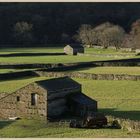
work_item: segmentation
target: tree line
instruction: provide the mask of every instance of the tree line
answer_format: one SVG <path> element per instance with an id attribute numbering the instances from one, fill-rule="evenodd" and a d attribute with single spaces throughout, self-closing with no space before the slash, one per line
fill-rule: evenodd
<path id="1" fill-rule="evenodd" d="M 61 44 L 74 43 L 79 42 L 83 44 L 87 44 L 91 46 L 95 44 L 102 45 L 105 49 L 109 46 L 114 46 L 118 48 L 125 44 L 129 45 L 133 44 L 134 47 L 139 45 L 134 45 L 137 41 L 136 33 L 134 28 L 138 28 L 139 25 L 133 25 L 134 27 L 130 26 L 134 21 L 140 17 L 139 11 L 140 3 L 60 3 L 54 3 L 0 3 L 0 20 L 1 18 L 0 27 L 0 44 L 14 44 L 25 45 L 46 44 Z M 132 43 L 132 40 L 136 41 Z M 90 34 L 90 36 L 87 35 Z"/>

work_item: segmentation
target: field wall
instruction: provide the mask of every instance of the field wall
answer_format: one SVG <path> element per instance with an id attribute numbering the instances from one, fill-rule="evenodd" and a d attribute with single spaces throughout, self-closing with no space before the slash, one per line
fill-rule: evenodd
<path id="1" fill-rule="evenodd" d="M 32 71 L 16 72 L 0 74 L 0 80 L 10 80 L 19 78 L 23 78 L 27 76 L 31 77 L 38 76 L 55 77 L 59 77 L 68 76 L 74 78 L 90 79 L 95 80 L 129 80 L 136 81 L 140 80 L 140 75 L 136 75 L 120 74 L 97 74 L 91 73 L 75 72 L 50 72 L 43 70 L 35 70 L 37 71 Z"/>
<path id="2" fill-rule="evenodd" d="M 67 63 L 42 63 L 26 64 L 10 64 L 0 63 L 0 69 L 19 69 L 40 68 L 60 69 L 60 70 L 68 68 L 70 69 L 73 68 L 73 69 L 76 68 L 83 68 L 97 66 L 140 66 L 140 58 L 134 58 L 130 59 L 123 59 L 113 60 L 97 61 L 83 62 Z"/>
<path id="3" fill-rule="evenodd" d="M 50 72 L 40 71 L 36 71 L 37 74 L 41 76 L 52 77 L 59 77 L 68 76 L 72 78 L 80 78 L 85 79 L 100 80 L 129 80 L 136 81 L 140 80 L 140 75 L 135 75 L 119 74 L 94 74 L 90 73 L 74 72 Z"/>
<path id="4" fill-rule="evenodd" d="M 87 56 L 100 57 L 109 57 L 107 58 L 112 57 L 117 58 L 124 57 L 122 58 L 126 57 L 126 58 L 130 57 L 134 57 L 136 55 L 134 54 L 91 54 L 85 53 L 87 54 L 81 53 L 76 54 L 79 56 Z"/>

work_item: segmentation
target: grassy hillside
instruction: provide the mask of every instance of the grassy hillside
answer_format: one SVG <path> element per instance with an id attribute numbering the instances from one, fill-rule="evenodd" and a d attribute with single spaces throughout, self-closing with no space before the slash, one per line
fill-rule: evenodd
<path id="1" fill-rule="evenodd" d="M 81 62 L 91 61 L 104 60 L 110 60 L 114 59 L 127 58 L 123 56 L 116 57 L 114 56 L 110 57 L 100 56 L 97 57 L 93 56 L 76 56 L 62 55 L 60 56 L 30 56 L 6 57 L 0 57 L 0 63 L 19 63 L 17 64 L 24 63 L 64 63 Z M 52 48 L 48 47 L 41 47 L 36 48 L 28 47 L 28 49 L 26 48 L 0 48 L 0 54 L 4 54 L 19 53 L 62 53 L 63 51 L 63 47 L 62 46 L 57 48 L 55 47 Z M 124 52 L 118 51 L 111 49 L 105 49 L 89 48 L 85 48 L 85 53 L 104 54 L 130 54 Z"/>
<path id="2" fill-rule="evenodd" d="M 140 93 L 139 95 L 140 87 L 140 81 L 115 81 L 99 80 L 75 79 L 73 79 L 82 84 L 82 90 L 85 94 L 94 99 L 98 101 L 98 107 L 100 112 L 104 112 L 107 115 L 111 115 L 116 117 L 125 118 L 133 120 L 140 120 Z M 68 124 L 63 125 L 59 125 L 59 123 L 52 123 L 46 124 L 45 122 L 34 120 L 26 120 L 22 119 L 17 121 L 0 121 L 0 137 L 58 137 L 83 137 L 87 138 L 87 137 L 91 138 L 96 137 L 140 137 L 140 133 L 136 132 L 128 132 L 127 130 L 107 129 L 73 129 L 68 127 Z M 80 62 L 84 62 L 89 61 L 100 60 L 117 59 L 113 57 L 111 58 L 103 57 L 81 56 L 68 56 L 62 55 L 64 56 L 49 56 L 15 57 L 0 57 L 0 63 L 20 63 L 18 64 L 25 63 L 59 63 Z M 47 77 L 36 77 L 34 78 L 26 77 L 22 79 L 0 81 L 0 93 L 5 92 L 10 93 L 15 91 L 22 87 L 26 86 L 26 85 L 35 81 L 41 80 L 48 79 Z M 95 68 L 79 69 L 78 71 L 82 72 L 93 73 L 102 73 L 123 74 L 129 74 L 140 75 L 140 67 L 97 67 Z M 24 48 L 20 49 L 20 48 L 9 49 L 3 48 L 5 49 L 0 49 L 0 54 L 4 53 L 6 54 L 10 53 L 33 52 L 44 52 L 48 53 L 51 52 L 63 52 L 63 48 L 57 48 L 52 49 L 48 48 Z M 121 52 L 117 52 L 114 50 L 102 50 L 91 48 L 86 48 L 86 53 L 113 54 L 123 53 Z M 4 73 L 25 70 L 23 69 L 0 69 L 0 73 Z"/>
<path id="3" fill-rule="evenodd" d="M 21 138 L 28 137 L 46 138 L 64 138 L 62 137 L 71 138 L 88 138 L 101 137 L 99 138 L 106 137 L 139 137 L 139 133 L 127 133 L 129 132 L 125 130 L 109 129 L 79 129 L 69 128 L 67 124 L 63 125 L 59 125 L 59 123 L 47 124 L 43 122 L 32 120 L 17 120 L 19 121 L 11 122 L 0 122 L 1 126 L 0 124 L 1 131 L 0 132 L 0 137 L 12 137 L 17 138 L 15 137 Z"/>
<path id="4" fill-rule="evenodd" d="M 32 47 L 28 47 L 28 49 L 26 48 L 0 48 L 0 54 L 4 54 L 17 53 L 59 53 L 63 52 L 63 49 L 65 45 L 61 46 L 63 45 L 56 47 L 48 47 L 50 46 L 45 47 L 41 47 L 41 46 L 33 48 Z M 90 53 L 105 54 L 135 54 L 132 52 L 123 52 L 119 50 L 115 51 L 117 50 L 111 49 L 110 48 L 108 49 L 92 48 L 85 48 L 85 53 Z"/>
<path id="5" fill-rule="evenodd" d="M 77 81 L 82 84 L 82 89 L 85 94 L 98 101 L 98 105 L 99 111 L 103 112 L 108 115 L 111 115 L 122 118 L 127 118 L 133 120 L 140 120 L 139 115 L 140 117 L 140 101 L 139 103 L 140 97 L 140 93 L 139 95 L 140 87 L 140 81 L 106 81 L 102 81 L 79 79 L 74 79 Z M 44 124 L 44 122 L 35 121 L 31 120 L 18 120 L 20 121 L 12 122 L 5 122 L 1 121 L 0 124 L 1 129 L 0 133 L 0 137 L 140 137 L 140 134 L 132 132 L 133 133 L 127 133 L 129 132 L 124 130 L 106 129 L 97 129 L 93 130 L 87 129 L 76 129 L 68 128 L 68 125 L 50 124 Z M 6 81 L 0 82 L 0 92 L 12 92 L 32 82 L 37 80 L 46 79 L 46 77 L 40 77 L 38 78 L 27 78 L 23 79 Z"/>
<path id="6" fill-rule="evenodd" d="M 95 67 L 93 68 L 86 68 L 77 70 L 75 71 L 87 73 L 104 74 L 125 74 L 136 75 L 140 75 L 140 67 Z"/>
<path id="7" fill-rule="evenodd" d="M 60 56 L 34 56 L 18 57 L 1 57 L 0 59 L 0 63 L 5 63 L 9 64 L 13 63 L 12 64 L 14 63 L 16 64 L 31 63 L 66 63 L 81 62 L 93 61 L 102 60 L 110 60 L 115 58 L 111 57 L 113 58 L 102 57 L 98 57 L 84 56 L 72 56 L 62 55 Z"/>
<path id="8" fill-rule="evenodd" d="M 77 81 L 82 84 L 82 88 L 84 93 L 92 98 L 97 100 L 99 109 L 107 113 L 116 115 L 120 117 L 123 117 L 132 119 L 137 120 L 137 119 L 140 120 L 139 116 L 140 114 L 139 109 L 140 111 L 140 101 L 139 103 L 140 97 L 140 93 L 139 95 L 140 87 L 140 81 L 116 81 L 96 80 L 74 79 Z M 0 92 L 7 92 L 9 93 L 14 91 L 34 81 L 39 80 L 46 79 L 46 77 L 38 77 L 36 78 L 29 78 L 14 80 L 4 81 L 0 82 Z"/>

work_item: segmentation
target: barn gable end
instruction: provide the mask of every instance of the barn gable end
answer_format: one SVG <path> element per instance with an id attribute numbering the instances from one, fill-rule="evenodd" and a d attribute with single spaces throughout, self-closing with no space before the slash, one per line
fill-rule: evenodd
<path id="1" fill-rule="evenodd" d="M 82 45 L 78 44 L 69 44 L 71 45 L 66 45 L 64 48 L 64 53 L 72 55 L 77 55 L 77 53 L 84 53 L 84 47 Z"/>
<path id="2" fill-rule="evenodd" d="M 67 111 L 68 110 L 67 105 L 67 96 L 68 96 L 81 91 L 81 85 L 75 81 L 68 77 L 60 77 L 62 78 L 58 78 L 47 80 L 37 82 L 38 85 L 46 89 L 47 91 L 47 104 L 48 108 L 47 113 L 49 118 L 54 118 L 61 115 Z"/>
<path id="3" fill-rule="evenodd" d="M 42 88 L 40 88 L 36 83 L 32 83 L 10 94 L 8 94 L 0 99 L 0 118 L 3 118 L 8 119 L 10 117 L 16 117 L 27 118 L 31 119 L 32 118 L 36 118 L 38 117 L 44 119 L 42 120 L 46 119 L 47 113 L 46 96 L 45 98 L 46 94 L 47 91 Z M 31 100 L 32 93 L 33 95 L 34 93 L 37 97 L 37 101 L 35 105 L 32 105 Z"/>

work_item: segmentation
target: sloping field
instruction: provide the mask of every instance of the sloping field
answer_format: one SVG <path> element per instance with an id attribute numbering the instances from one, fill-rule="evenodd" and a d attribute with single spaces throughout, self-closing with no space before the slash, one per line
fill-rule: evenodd
<path id="1" fill-rule="evenodd" d="M 85 94 L 98 101 L 98 105 L 99 111 L 103 112 L 107 115 L 111 115 L 116 117 L 125 118 L 133 120 L 140 120 L 140 89 L 140 81 L 117 81 L 97 80 L 77 79 L 73 79 L 82 84 L 82 90 Z M 0 121 L 0 137 L 21 137 L 19 138 L 28 137 L 74 137 L 72 138 L 81 137 L 89 138 L 100 137 L 140 137 L 140 132 L 131 132 L 127 130 L 118 129 L 101 128 L 103 129 L 75 129 L 69 128 L 67 124 L 51 123 L 47 124 L 43 122 L 35 120 L 26 120 L 22 119 L 17 121 Z M 16 64 L 27 63 L 65 63 L 80 62 L 114 59 L 114 58 L 101 57 L 81 56 L 67 56 L 38 56 L 14 57 L 0 58 L 0 63 L 12 63 Z M 9 93 L 13 92 L 26 85 L 35 81 L 41 80 L 48 79 L 47 77 L 38 77 L 32 78 L 26 77 L 22 79 L 9 80 L 0 82 L 0 93 L 5 92 Z M 131 74 L 140 74 L 140 70 L 139 67 L 95 67 L 97 68 L 84 69 L 77 70 L 81 72 L 94 73 Z M 59 53 L 63 52 L 63 48 L 57 48 L 52 49 L 48 48 L 24 48 L 20 49 L 15 48 L 13 49 L 9 49 L 3 48 L 5 49 L 0 49 L 0 54 L 21 53 L 25 52 L 26 53 L 55 53 Z M 84 51 L 87 53 L 112 54 L 121 53 L 123 52 L 117 52 L 113 50 L 109 50 L 89 49 L 89 48 Z M 15 71 L 20 71 L 15 69 L 0 69 L 0 73 L 5 73 Z M 140 56 L 135 57 L 139 58 Z"/>
<path id="2" fill-rule="evenodd" d="M 65 45 L 59 45 L 56 47 L 52 47 L 48 46 L 44 47 L 38 46 L 40 47 L 30 47 L 26 48 L 22 47 L 23 48 L 17 48 L 15 47 L 14 49 L 13 45 L 11 49 L 10 47 L 8 48 L 6 47 L 0 48 L 0 54 L 4 54 L 19 53 L 62 53 L 63 51 L 63 49 Z M 119 50 L 115 51 L 117 50 L 112 49 L 108 49 L 92 48 L 85 48 L 85 53 L 89 53 L 93 54 L 91 53 L 104 54 L 134 54 L 134 52 L 123 52 Z"/>
<path id="3" fill-rule="evenodd" d="M 102 74 L 123 74 L 136 75 L 140 75 L 140 67 L 95 67 L 93 68 L 88 68 L 76 70 L 76 71 L 81 72 L 87 73 Z"/>
<path id="4" fill-rule="evenodd" d="M 74 79 L 77 81 L 82 84 L 82 89 L 85 94 L 98 101 L 98 107 L 103 111 L 110 114 L 114 113 L 116 115 L 120 117 L 128 118 L 136 120 L 140 120 L 140 101 L 139 103 L 140 97 L 140 93 L 139 95 L 140 87 L 140 81 L 113 81 L 99 80 L 101 81 L 96 80 L 78 79 Z M 14 80 L 4 81 L 0 82 L 0 92 L 6 92 L 10 93 L 34 81 L 39 80 L 46 79 L 46 77 L 39 77 L 35 78 L 29 78 Z M 120 113 L 118 114 L 117 115 L 117 110 Z M 122 112 L 126 112 L 126 114 L 124 113 Z"/>
<path id="5" fill-rule="evenodd" d="M 20 57 L 1 57 L 0 59 L 0 63 L 2 64 L 6 63 L 7 64 L 24 64 L 39 63 L 66 63 L 81 62 L 97 61 L 100 60 L 111 60 L 115 59 L 113 57 L 111 58 L 103 57 L 99 57 L 83 56 L 72 56 L 66 55 L 63 55 L 59 56 L 28 56 L 22 57 L 24 56 Z M 121 58 L 116 58 L 119 59 Z"/>
<path id="6" fill-rule="evenodd" d="M 77 81 L 82 84 L 82 89 L 85 94 L 98 101 L 98 105 L 99 111 L 103 112 L 108 115 L 111 115 L 122 118 L 127 118 L 133 120 L 140 120 L 139 115 L 140 117 L 140 93 L 139 95 L 140 87 L 140 80 L 139 82 L 133 81 L 98 81 L 92 80 L 78 79 L 74 79 Z M 68 128 L 68 124 L 59 125 L 59 123 L 47 124 L 43 122 L 36 121 L 30 120 L 18 120 L 20 121 L 12 122 L 5 122 L 1 121 L 0 124 L 1 131 L 0 132 L 0 137 L 140 137 L 140 133 L 134 132 L 128 132 L 127 130 L 105 129 L 76 129 Z M 46 79 L 46 77 L 39 77 L 37 78 L 26 78 L 17 80 L 13 80 L 0 82 L 0 92 L 12 92 L 34 81 L 39 80 Z"/>
<path id="7" fill-rule="evenodd" d="M 18 64 L 25 63 L 59 63 L 64 63 L 81 62 L 93 61 L 102 60 L 108 60 L 117 59 L 126 58 L 122 56 L 116 58 L 114 57 L 108 57 L 110 58 L 103 56 L 98 57 L 92 56 L 72 56 L 62 55 L 60 56 L 27 56 L 9 57 L 1 57 L 0 59 L 0 63 L 8 63 L 6 64 L 12 63 L 16 64 L 17 62 Z M 62 46 L 60 47 L 51 47 L 53 48 L 48 47 L 32 48 L 28 47 L 28 49 L 26 48 L 0 48 L 0 54 L 4 54 L 21 53 L 63 53 L 63 48 Z M 118 51 L 111 49 L 103 49 L 89 48 L 85 48 L 85 53 L 108 54 L 129 54 L 131 53 L 127 53 Z M 139 56 L 135 56 L 132 58 L 139 58 Z"/>

